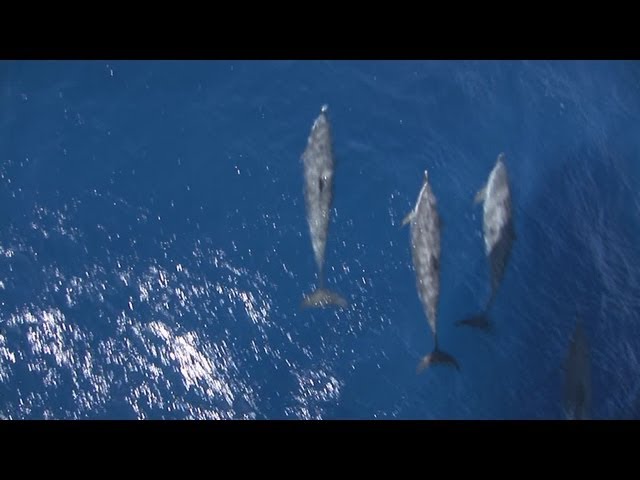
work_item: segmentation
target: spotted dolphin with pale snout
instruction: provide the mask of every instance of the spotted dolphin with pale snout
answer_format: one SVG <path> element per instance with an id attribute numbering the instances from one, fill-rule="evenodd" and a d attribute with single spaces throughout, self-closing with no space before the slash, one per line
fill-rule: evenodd
<path id="1" fill-rule="evenodd" d="M 324 286 L 325 278 L 325 255 L 333 196 L 333 184 L 335 164 L 333 150 L 331 128 L 327 114 L 328 106 L 323 104 L 320 114 L 316 119 L 312 127 L 305 150 L 302 155 L 302 159 L 304 170 L 304 193 L 307 219 L 315 261 L 318 271 L 318 287 L 312 292 L 304 296 L 302 307 L 320 307 L 333 306 L 343 308 L 348 306 L 347 300 L 337 293 L 329 290 Z"/>
<path id="2" fill-rule="evenodd" d="M 495 165 L 490 173 L 487 183 L 479 190 L 475 197 L 475 204 L 483 203 L 483 233 L 485 249 L 485 253 L 489 261 L 491 281 L 491 291 L 490 296 L 482 312 L 457 322 L 461 326 L 468 326 L 489 331 L 492 327 L 488 313 L 494 301 L 505 274 L 513 245 L 516 238 L 513 216 L 510 184 L 505 163 L 505 154 L 501 153 L 498 157 Z"/>
<path id="3" fill-rule="evenodd" d="M 429 183 L 428 173 L 425 169 L 423 184 L 414 208 L 404 219 L 402 225 L 410 224 L 410 232 L 412 260 L 416 276 L 416 283 L 418 295 L 434 338 L 434 348 L 431 353 L 422 358 L 417 367 L 418 374 L 430 366 L 438 364 L 452 366 L 459 370 L 459 365 L 455 358 L 439 348 L 437 326 L 437 312 L 440 290 L 440 255 L 441 221 L 437 209 L 437 201 Z"/>

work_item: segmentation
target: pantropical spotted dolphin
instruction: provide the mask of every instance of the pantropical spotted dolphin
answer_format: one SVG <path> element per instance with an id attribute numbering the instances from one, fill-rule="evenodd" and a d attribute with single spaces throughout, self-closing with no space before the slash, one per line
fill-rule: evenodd
<path id="1" fill-rule="evenodd" d="M 579 319 L 570 342 L 568 355 L 565 366 L 564 408 L 567 419 L 588 419 L 590 407 L 591 387 L 589 357 L 589 350 L 584 326 Z"/>
<path id="2" fill-rule="evenodd" d="M 417 367 L 417 374 L 433 364 L 445 364 L 459 369 L 459 365 L 453 356 L 439 349 L 437 331 L 437 310 L 440 288 L 440 230 L 441 226 L 436 199 L 429 184 L 428 173 L 425 170 L 423 184 L 414 208 L 403 220 L 403 225 L 410 224 L 410 235 L 413 266 L 416 274 L 417 291 L 434 338 L 434 348 L 432 352 L 421 360 Z"/>
<path id="3" fill-rule="evenodd" d="M 324 271 L 325 254 L 333 195 L 334 160 L 332 142 L 331 129 L 327 114 L 328 105 L 323 105 L 320 114 L 313 124 L 302 159 L 304 168 L 304 192 L 307 218 L 315 260 L 318 270 L 319 285 L 317 289 L 303 298 L 303 307 L 314 307 L 337 306 L 343 308 L 347 306 L 347 302 L 342 296 L 325 288 L 324 283 L 325 278 Z"/>
<path id="4" fill-rule="evenodd" d="M 486 185 L 476 194 L 475 203 L 483 203 L 483 229 L 485 249 L 485 253 L 489 261 L 491 273 L 491 294 L 482 313 L 478 314 L 457 322 L 457 325 L 464 325 L 487 330 L 491 328 L 488 313 L 494 301 L 496 294 L 504 276 L 506 267 L 511 253 L 513 243 L 516 238 L 513 219 L 510 187 L 505 162 L 505 156 L 502 152 L 498 157 L 495 165 L 490 174 Z"/>

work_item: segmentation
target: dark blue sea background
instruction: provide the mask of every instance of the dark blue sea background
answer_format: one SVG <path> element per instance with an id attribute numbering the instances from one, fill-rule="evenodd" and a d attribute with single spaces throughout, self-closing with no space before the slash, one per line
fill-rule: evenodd
<path id="1" fill-rule="evenodd" d="M 0 66 L 0 416 L 15 419 L 563 419 L 564 365 L 577 318 L 583 318 L 590 349 L 593 419 L 632 418 L 640 415 L 640 68 L 639 62 L 559 61 L 1 61 Z M 350 300 L 347 309 L 301 309 L 302 297 L 316 286 L 316 271 L 305 214 L 302 157 L 311 126 L 326 102 L 332 127 L 336 162 L 334 199 L 326 258 L 327 285 Z M 439 345 L 458 359 L 461 371 L 437 366 L 416 375 L 416 364 L 434 345 L 417 293 L 407 229 L 400 224 L 417 199 L 427 169 L 443 221 L 439 321 Z M 454 322 L 480 310 L 491 292 L 482 236 L 482 208 L 472 204 L 501 151 L 505 153 L 512 188 L 516 239 L 504 279 L 490 315 L 495 327 L 491 334 L 456 327 Z"/>

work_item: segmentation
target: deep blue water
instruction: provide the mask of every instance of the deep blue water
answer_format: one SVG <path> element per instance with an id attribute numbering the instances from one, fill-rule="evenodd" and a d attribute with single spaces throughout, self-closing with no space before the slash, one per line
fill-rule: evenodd
<path id="1" fill-rule="evenodd" d="M 584 319 L 591 352 L 592 418 L 628 418 L 640 415 L 640 67 L 637 62 L 408 62 L 172 62 L 146 61 L 4 62 L 0 66 L 0 414 L 7 418 L 390 418 L 413 419 L 562 418 L 563 365 L 577 316 Z M 300 310 L 302 295 L 315 287 L 316 271 L 304 211 L 301 156 L 312 124 L 323 103 L 328 103 L 336 156 L 335 199 L 326 260 L 329 286 L 351 300 L 347 310 Z M 462 371 L 436 367 L 416 376 L 415 365 L 434 345 L 417 295 L 407 231 L 399 224 L 414 203 L 427 168 L 443 221 L 439 326 L 440 346 L 457 357 Z M 513 194 L 517 240 L 491 316 L 496 330 L 490 334 L 456 328 L 454 322 L 480 309 L 489 294 L 489 272 L 483 249 L 481 211 L 472 201 L 502 151 L 506 153 Z"/>

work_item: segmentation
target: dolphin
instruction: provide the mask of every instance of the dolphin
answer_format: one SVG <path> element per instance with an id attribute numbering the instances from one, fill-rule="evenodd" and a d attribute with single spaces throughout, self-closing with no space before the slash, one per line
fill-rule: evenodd
<path id="1" fill-rule="evenodd" d="M 474 200 L 476 204 L 483 203 L 483 229 L 485 249 L 485 253 L 489 261 L 491 276 L 491 293 L 489 299 L 481 313 L 459 321 L 455 324 L 478 328 L 486 331 L 491 330 L 492 326 L 488 317 L 488 313 L 494 301 L 505 272 L 514 242 L 516 238 L 513 219 L 511 194 L 504 153 L 500 153 L 486 183 L 477 193 Z"/>
<path id="2" fill-rule="evenodd" d="M 584 326 L 582 322 L 578 320 L 569 346 L 569 350 L 565 365 L 564 411 L 567 419 L 588 419 L 589 415 L 591 395 L 591 388 L 589 350 Z"/>
<path id="3" fill-rule="evenodd" d="M 324 270 L 325 254 L 333 195 L 334 159 L 332 144 L 331 128 L 327 115 L 328 106 L 323 104 L 320 114 L 316 119 L 312 127 L 305 150 L 302 155 L 302 159 L 304 170 L 304 193 L 307 218 L 315 260 L 318 271 L 319 287 L 303 297 L 302 307 L 316 307 L 335 306 L 344 308 L 349 304 L 342 296 L 325 288 L 324 283 L 325 279 Z"/>
<path id="4" fill-rule="evenodd" d="M 452 366 L 459 370 L 459 365 L 454 357 L 440 349 L 438 345 L 437 328 L 437 306 L 439 298 L 440 284 L 440 235 L 441 225 L 435 196 L 429 184 L 428 171 L 425 170 L 423 184 L 414 208 L 403 220 L 402 225 L 410 225 L 411 248 L 413 265 L 416 275 L 416 283 L 418 294 L 434 338 L 434 348 L 432 352 L 423 358 L 418 365 L 416 373 L 420 373 L 432 364 L 443 364 Z"/>

